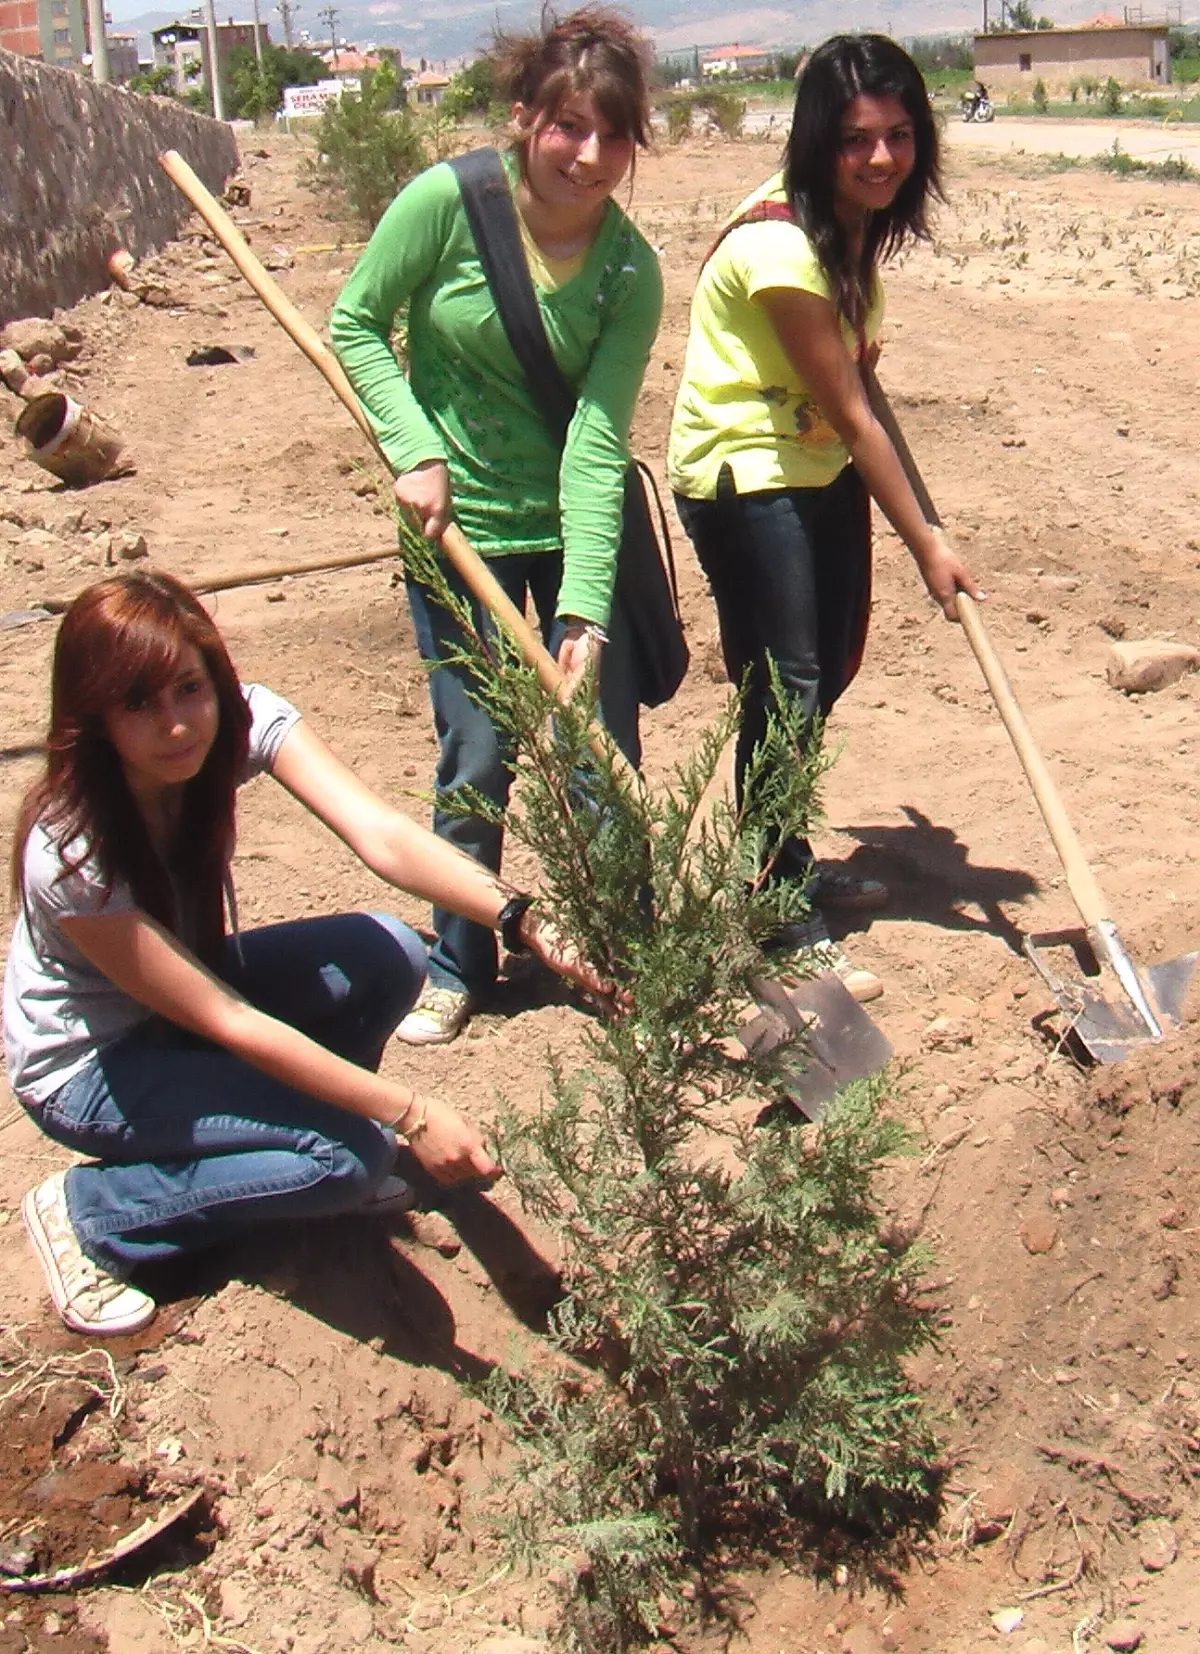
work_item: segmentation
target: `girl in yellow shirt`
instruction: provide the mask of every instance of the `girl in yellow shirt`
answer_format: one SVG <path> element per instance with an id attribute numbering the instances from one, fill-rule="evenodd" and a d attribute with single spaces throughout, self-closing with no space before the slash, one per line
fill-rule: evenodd
<path id="1" fill-rule="evenodd" d="M 800 79 L 783 170 L 742 203 L 705 263 L 693 299 L 687 352 L 673 419 L 667 469 L 680 515 L 714 592 L 728 676 L 748 686 L 735 763 L 739 798 L 772 704 L 766 658 L 773 658 L 785 688 L 800 697 L 810 719 L 827 714 L 858 669 L 870 600 L 869 497 L 873 497 L 912 553 L 928 591 L 952 620 L 957 590 L 976 591 L 963 564 L 925 522 L 888 437 L 870 410 L 858 364 L 873 353 L 884 304 L 878 266 L 914 238 L 926 238 L 929 202 L 941 197 L 937 132 L 922 77 L 911 58 L 887 37 L 841 35 L 817 49 Z M 883 985 L 829 945 L 821 908 L 869 909 L 887 902 L 886 886 L 830 867 L 816 868 L 808 840 L 798 837 L 771 848 L 771 876 L 809 880 L 816 922 L 799 941 L 815 942 L 860 998 L 875 997 Z"/>

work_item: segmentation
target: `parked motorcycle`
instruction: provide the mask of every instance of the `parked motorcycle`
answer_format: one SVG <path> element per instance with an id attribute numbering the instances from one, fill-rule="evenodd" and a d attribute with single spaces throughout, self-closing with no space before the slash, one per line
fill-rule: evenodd
<path id="1" fill-rule="evenodd" d="M 987 123 L 994 119 L 994 107 L 989 97 L 968 93 L 963 95 L 960 105 L 961 115 L 964 122 Z"/>

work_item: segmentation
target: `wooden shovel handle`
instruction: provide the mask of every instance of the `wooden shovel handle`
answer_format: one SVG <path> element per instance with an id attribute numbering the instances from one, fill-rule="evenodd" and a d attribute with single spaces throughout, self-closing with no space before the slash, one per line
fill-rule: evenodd
<path id="1" fill-rule="evenodd" d="M 1064 869 L 1069 890 L 1085 926 L 1090 930 L 1111 917 L 1108 902 L 1087 860 L 1061 798 L 986 629 L 979 607 L 969 594 L 960 590 L 957 595 L 957 614 L 1024 771 Z M 864 362 L 861 374 L 873 412 L 891 440 L 924 517 L 941 534 L 942 522 L 886 396 L 871 366 Z"/>
<path id="2" fill-rule="evenodd" d="M 1045 761 L 1037 745 L 1002 664 L 990 640 L 977 604 L 967 593 L 960 591 L 957 598 L 958 616 L 1028 780 L 1063 867 L 1069 890 L 1085 926 L 1090 929 L 1111 917 L 1106 897 L 1088 862 Z"/>
<path id="3" fill-rule="evenodd" d="M 311 362 L 321 372 L 387 467 L 387 462 L 368 418 L 339 362 L 314 329 L 262 265 L 226 211 L 177 152 L 169 149 L 159 155 L 159 164 L 208 225 L 255 293 Z M 449 525 L 439 544 L 472 593 L 511 635 L 527 662 L 535 667 L 543 687 L 554 694 L 563 685 L 556 662 L 456 525 Z"/>

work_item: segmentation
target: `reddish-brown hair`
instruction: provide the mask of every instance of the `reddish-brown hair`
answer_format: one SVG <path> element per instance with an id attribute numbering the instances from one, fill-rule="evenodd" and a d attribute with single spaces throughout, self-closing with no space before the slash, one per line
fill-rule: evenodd
<path id="1" fill-rule="evenodd" d="M 162 573 L 138 570 L 91 585 L 74 600 L 63 617 L 53 654 L 51 714 L 45 771 L 28 791 L 20 807 L 12 861 L 12 887 L 17 900 L 23 892 L 24 848 L 33 825 L 40 822 L 51 837 L 68 873 L 93 860 L 107 891 L 120 881 L 130 887 L 137 905 L 174 933 L 181 927 L 172 882 L 188 893 L 198 955 L 215 968 L 220 962 L 224 933 L 224 880 L 233 845 L 236 789 L 247 759 L 250 717 L 235 670 L 215 625 L 195 596 L 175 578 Z M 202 655 L 217 695 L 219 717 L 216 738 L 201 771 L 185 785 L 180 827 L 165 862 L 152 846 L 144 820 L 126 782 L 123 768 L 106 732 L 105 714 L 116 707 L 158 693 L 177 673 L 180 654 L 190 644 Z"/>
<path id="2" fill-rule="evenodd" d="M 554 120 L 568 97 L 577 94 L 590 95 L 615 134 L 647 149 L 651 135 L 649 46 L 630 20 L 619 11 L 603 6 L 586 6 L 560 19 L 547 8 L 543 11 L 540 31 L 527 35 L 496 32 L 492 50 L 499 87 L 509 101 L 521 103 L 534 119 L 513 141 L 523 172 L 529 139 L 537 129 Z"/>

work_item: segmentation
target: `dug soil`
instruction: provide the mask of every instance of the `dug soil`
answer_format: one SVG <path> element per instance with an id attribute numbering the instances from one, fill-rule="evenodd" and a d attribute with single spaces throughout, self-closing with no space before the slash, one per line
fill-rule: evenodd
<path id="1" fill-rule="evenodd" d="M 929 1244 L 943 1341 L 912 1373 L 940 1420 L 950 1470 L 941 1522 L 903 1551 L 875 1551 L 833 1534 L 762 1566 L 729 1560 L 723 1624 L 664 1626 L 663 1648 L 847 1651 L 1194 1649 L 1200 1636 L 1200 1348 L 1198 1308 L 1200 1041 L 1193 1026 L 1114 1069 L 1087 1069 L 1068 1046 L 1055 1000 L 1021 952 L 1022 936 L 1071 924 L 1075 915 L 1050 844 L 961 631 L 932 611 L 906 552 L 879 528 L 873 628 L 863 673 L 836 712 L 821 852 L 889 882 L 891 905 L 844 941 L 887 985 L 873 1010 L 899 1055 L 889 1105 L 912 1126 L 917 1152 L 889 1169 L 883 1195 L 897 1222 Z M 91 1388 L 62 1360 L 87 1348 L 57 1326 L 17 1214 L 22 1192 L 65 1159 L 12 1104 L 0 1116 L 0 1251 L 6 1493 L 0 1506 L 0 1650 L 108 1647 L 117 1654 L 210 1646 L 256 1654 L 522 1649 L 547 1637 L 556 1610 L 550 1585 L 509 1565 L 493 1527 L 505 1439 L 468 1386 L 493 1365 L 530 1359 L 557 1267 L 554 1235 L 534 1231 L 505 1187 L 444 1217 L 267 1230 L 162 1287 L 169 1306 L 149 1334 L 85 1365 Z M 1200 642 L 1200 501 L 1195 430 L 1200 380 L 1200 194 L 1195 187 L 956 158 L 935 239 L 892 271 L 882 375 L 950 529 L 987 594 L 988 623 L 1136 958 L 1164 961 L 1200 940 L 1195 676 L 1140 698 L 1108 688 L 1104 671 L 1114 638 Z M 7 441 L 0 449 L 0 550 L 5 615 L 70 595 L 144 537 L 153 562 L 195 581 L 391 545 L 371 455 L 326 387 L 197 228 L 156 260 L 157 303 L 103 294 L 63 318 L 83 334 L 67 385 L 127 438 L 134 473 L 68 492 Z M 395 562 L 268 582 L 211 598 L 240 670 L 291 697 L 367 782 L 424 818 L 435 742 Z M 671 149 L 639 166 L 633 210 L 664 259 L 668 309 L 637 418 L 637 446 L 660 476 L 696 266 L 722 215 L 776 163 L 774 145 L 749 142 Z M 550 1054 L 571 1063 L 582 1047 L 579 1009 L 544 985 L 512 983 L 451 1047 L 388 1051 L 387 1069 L 487 1120 L 498 1090 L 535 1105 Z M 423 924 L 421 905 L 390 894 L 276 788 L 261 782 L 245 795 L 236 871 L 245 925 L 383 901 Z M 291 296 L 319 326 L 354 259 L 350 236 L 298 182 L 300 141 L 274 137 L 245 158 L 252 203 L 237 214 Z M 52 621 L 0 629 L 0 821 L 6 841 L 44 731 Z M 676 701 L 646 719 L 647 772 L 657 778 L 693 744 L 725 698 L 710 598 L 684 538 L 676 538 L 694 666 Z M 188 1488 L 205 1490 L 207 1519 L 125 1574 L 51 1601 L 9 1587 L 95 1558 Z M 188 354 L 205 345 L 250 346 L 242 361 L 188 367 Z"/>

